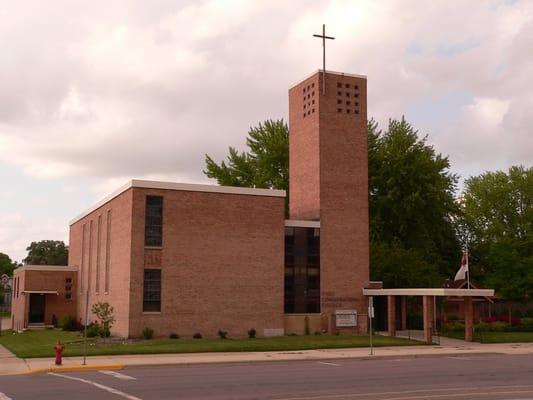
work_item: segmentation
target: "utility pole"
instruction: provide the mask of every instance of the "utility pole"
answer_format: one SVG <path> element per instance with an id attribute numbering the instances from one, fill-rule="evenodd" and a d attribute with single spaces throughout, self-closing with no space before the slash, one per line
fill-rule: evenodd
<path id="1" fill-rule="evenodd" d="M 374 317 L 374 313 L 373 296 L 369 296 L 369 305 L 368 309 L 369 325 L 369 330 L 370 350 L 370 355 L 374 355 L 373 346 L 373 341 L 372 336 L 373 338 L 372 322 Z"/>
<path id="2" fill-rule="evenodd" d="M 89 287 L 87 287 L 86 294 L 85 314 L 84 335 L 83 357 L 83 365 L 86 365 L 87 349 L 87 327 L 88 323 L 89 305 Z"/>

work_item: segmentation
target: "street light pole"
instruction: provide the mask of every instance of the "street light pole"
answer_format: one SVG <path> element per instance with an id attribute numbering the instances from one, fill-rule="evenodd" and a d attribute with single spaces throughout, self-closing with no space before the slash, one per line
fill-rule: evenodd
<path id="1" fill-rule="evenodd" d="M 83 360 L 83 365 L 86 365 L 87 349 L 87 327 L 88 323 L 89 305 L 89 288 L 87 288 L 86 295 L 85 314 L 84 335 L 84 339 Z"/>

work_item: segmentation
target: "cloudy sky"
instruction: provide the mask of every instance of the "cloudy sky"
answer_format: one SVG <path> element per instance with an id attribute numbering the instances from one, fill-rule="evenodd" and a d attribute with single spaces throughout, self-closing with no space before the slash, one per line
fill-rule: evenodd
<path id="1" fill-rule="evenodd" d="M 0 251 L 19 261 L 25 256 L 25 247 L 35 239 L 68 239 L 68 221 L 104 195 L 132 178 L 207 183 L 202 173 L 205 152 L 222 159 L 229 145 L 243 146 L 248 127 L 268 118 L 287 118 L 287 88 L 321 65 L 321 43 L 311 35 L 320 31 L 322 22 L 337 40 L 328 42 L 328 69 L 368 75 L 370 116 L 381 122 L 404 115 L 443 153 L 450 156 L 454 171 L 463 177 L 516 164 L 533 165 L 533 1 L 386 1 L 301 1 L 214 1 L 152 0 L 148 1 L 0 0 L 0 181 Z"/>

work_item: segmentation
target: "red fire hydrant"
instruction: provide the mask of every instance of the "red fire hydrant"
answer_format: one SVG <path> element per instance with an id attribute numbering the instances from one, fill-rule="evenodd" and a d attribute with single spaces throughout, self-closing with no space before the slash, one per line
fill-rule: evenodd
<path id="1" fill-rule="evenodd" d="M 64 344 L 63 346 L 59 340 L 58 340 L 57 344 L 54 346 L 55 356 L 55 364 L 58 365 L 62 365 L 62 353 L 64 349 Z"/>

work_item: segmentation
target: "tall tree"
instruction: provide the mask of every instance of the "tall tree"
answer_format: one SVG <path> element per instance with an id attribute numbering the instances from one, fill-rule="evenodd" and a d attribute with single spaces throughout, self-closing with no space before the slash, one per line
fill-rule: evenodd
<path id="1" fill-rule="evenodd" d="M 229 147 L 229 154 L 226 162 L 216 163 L 210 156 L 206 154 L 206 168 L 204 172 L 208 177 L 216 179 L 220 185 L 262 188 L 288 189 L 288 164 L 289 160 L 288 147 L 288 126 L 283 120 L 268 120 L 250 129 L 245 143 L 250 150 L 240 153 L 233 147 Z"/>
<path id="2" fill-rule="evenodd" d="M 33 242 L 27 247 L 28 255 L 23 261 L 25 265 L 67 265 L 68 261 L 68 248 L 63 241 L 47 240 L 43 240 L 38 242 Z"/>
<path id="3" fill-rule="evenodd" d="M 457 177 L 450 172 L 450 164 L 448 158 L 436 152 L 434 148 L 427 143 L 427 136 L 421 137 L 411 124 L 403 118 L 399 120 L 390 120 L 386 131 L 381 131 L 373 120 L 368 125 L 369 143 L 369 182 L 370 204 L 371 260 L 371 271 L 372 279 L 382 279 L 387 286 L 421 286 L 430 284 L 438 285 L 443 277 L 449 276 L 453 273 L 459 254 L 459 244 L 456 236 L 453 219 L 458 210 L 454 197 L 456 187 Z M 394 260 L 405 259 L 404 264 L 415 258 L 420 261 L 410 266 L 419 265 L 416 269 L 419 273 L 408 274 L 412 278 L 407 282 L 391 271 L 382 271 L 386 264 L 393 268 L 393 263 L 383 261 L 386 254 Z M 436 272 L 428 282 L 427 275 L 430 271 Z M 410 268 L 406 265 L 402 268 Z"/>
<path id="4" fill-rule="evenodd" d="M 1 253 L 0 254 L 0 276 L 4 274 L 6 274 L 9 276 L 13 276 L 13 273 L 14 269 L 19 265 L 11 259 L 7 254 Z"/>
<path id="5" fill-rule="evenodd" d="M 522 166 L 513 166 L 507 172 L 501 171 L 489 172 L 467 179 L 460 203 L 462 212 L 460 222 L 464 243 L 468 242 L 470 250 L 470 270 L 474 278 L 481 280 L 484 285 L 494 287 L 501 296 L 507 299 L 523 301 L 530 300 L 533 296 L 533 168 L 526 168 Z"/>

